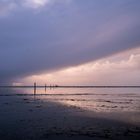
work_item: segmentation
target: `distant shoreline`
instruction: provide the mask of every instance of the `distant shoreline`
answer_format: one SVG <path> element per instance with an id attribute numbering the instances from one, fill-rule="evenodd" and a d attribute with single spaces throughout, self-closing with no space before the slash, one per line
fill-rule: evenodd
<path id="1" fill-rule="evenodd" d="M 60 86 L 56 85 L 52 86 L 41 86 L 37 85 L 39 86 L 0 86 L 0 88 L 140 88 L 140 86 Z"/>

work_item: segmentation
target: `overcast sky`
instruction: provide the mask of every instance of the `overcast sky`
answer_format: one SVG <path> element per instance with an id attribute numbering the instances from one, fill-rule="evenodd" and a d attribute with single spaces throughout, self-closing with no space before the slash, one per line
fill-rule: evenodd
<path id="1" fill-rule="evenodd" d="M 139 65 L 140 59 L 139 55 L 140 41 L 140 0 L 1 0 L 0 3 L 0 83 L 6 83 L 13 82 L 22 78 L 30 79 L 37 80 L 41 75 L 54 74 L 59 73 L 63 79 L 67 74 L 63 71 L 73 68 L 78 70 L 84 67 L 87 78 L 79 79 L 76 84 L 94 84 L 92 83 L 101 84 L 99 80 L 88 80 L 92 76 L 99 74 L 105 75 L 106 72 L 110 72 L 109 68 L 115 65 L 112 75 L 117 74 L 122 75 L 125 71 L 129 71 L 127 77 L 132 80 L 131 84 L 138 84 L 140 78 L 139 73 L 140 69 Z M 109 76 L 111 82 L 116 82 L 118 84 L 121 78 L 117 78 L 113 81 L 111 72 Z M 129 67 L 124 67 L 123 65 L 135 64 L 135 60 L 138 66 L 132 68 L 133 70 Z M 128 53 L 127 57 L 117 57 L 117 62 L 115 58 L 118 53 L 120 55 Z M 92 70 L 90 64 L 94 65 L 98 63 L 99 64 L 97 69 Z M 105 73 L 101 72 L 98 68 L 103 68 Z M 59 81 L 57 75 L 54 76 L 59 84 Z M 40 75 L 39 77 L 33 78 L 33 75 Z M 67 80 L 67 83 L 74 82 L 70 80 Z M 77 74 L 75 70 L 70 72 Z M 106 63 L 109 58 L 109 64 Z M 81 72 L 80 78 L 83 74 Z M 121 61 L 126 62 L 125 64 Z M 127 84 L 126 79 L 125 84 Z"/>

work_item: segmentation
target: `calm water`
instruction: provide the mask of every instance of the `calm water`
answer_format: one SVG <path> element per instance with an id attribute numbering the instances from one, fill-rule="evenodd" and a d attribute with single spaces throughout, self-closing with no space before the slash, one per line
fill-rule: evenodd
<path id="1" fill-rule="evenodd" d="M 30 88 L 16 88 L 14 89 L 0 89 L 0 95 L 1 97 L 8 96 L 24 96 L 27 98 L 32 98 L 39 99 L 45 102 L 49 101 L 50 102 L 55 102 L 68 106 L 73 106 L 78 107 L 82 109 L 89 110 L 97 112 L 113 112 L 117 111 L 122 112 L 120 111 L 133 112 L 140 112 L 140 88 L 51 88 L 53 89 L 47 88 L 46 90 L 43 88 L 37 88 L 35 96 L 34 93 L 34 89 Z"/>

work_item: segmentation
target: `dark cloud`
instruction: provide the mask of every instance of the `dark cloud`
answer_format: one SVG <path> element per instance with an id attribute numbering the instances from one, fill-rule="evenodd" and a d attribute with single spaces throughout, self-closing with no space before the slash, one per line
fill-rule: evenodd
<path id="1" fill-rule="evenodd" d="M 137 0 L 123 0 L 111 1 L 105 0 L 104 2 L 97 0 L 92 1 L 78 0 L 77 1 L 71 0 L 71 3 L 66 4 L 60 3 L 55 3 L 55 2 L 51 5 L 46 5 L 37 9 L 28 8 L 23 6 L 19 6 L 19 4 L 15 2 L 16 7 L 7 15 L 0 17 L 0 81 L 7 80 L 28 75 L 45 71 L 50 71 L 65 67 L 84 63 L 105 57 L 113 54 L 127 49 L 131 49 L 140 45 L 140 20 L 139 16 L 140 10 L 140 2 Z"/>

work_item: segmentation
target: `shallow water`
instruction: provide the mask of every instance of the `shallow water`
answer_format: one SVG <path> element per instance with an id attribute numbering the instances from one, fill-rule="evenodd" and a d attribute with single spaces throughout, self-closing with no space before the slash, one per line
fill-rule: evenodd
<path id="1" fill-rule="evenodd" d="M 35 95 L 34 93 L 34 89 L 32 88 L 13 88 L 11 92 L 11 89 L 0 89 L 0 96 L 25 96 L 29 98 L 34 98 L 39 99 L 45 102 L 45 101 L 56 102 L 65 105 L 78 107 L 82 109 L 87 110 L 98 112 L 125 112 L 123 111 L 130 112 L 140 112 L 140 88 L 47 88 L 46 90 L 43 88 L 37 88 Z"/>
<path id="2" fill-rule="evenodd" d="M 106 138 L 115 139 L 128 139 L 132 140 L 135 139 L 139 140 L 140 136 L 140 89 L 132 88 L 79 88 L 56 88 L 52 89 L 46 88 L 46 92 L 44 88 L 37 88 L 35 95 L 33 88 L 0 88 L 0 139 L 8 139 L 6 140 L 14 139 L 18 139 L 22 140 L 27 139 L 33 140 L 56 139 L 55 136 L 60 136 L 61 139 L 72 137 L 72 139 L 76 139 L 80 136 L 84 139 L 96 137 L 100 139 Z"/>

